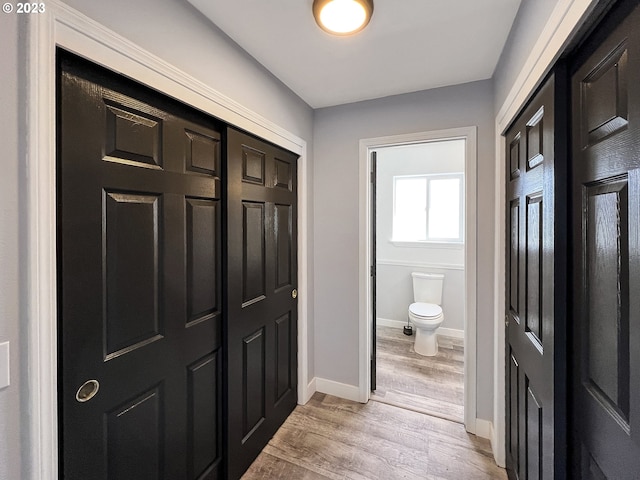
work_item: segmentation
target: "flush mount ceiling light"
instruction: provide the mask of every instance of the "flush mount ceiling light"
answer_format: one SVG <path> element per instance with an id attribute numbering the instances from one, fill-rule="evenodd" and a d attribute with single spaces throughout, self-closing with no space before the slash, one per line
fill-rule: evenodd
<path id="1" fill-rule="evenodd" d="M 334 35 L 348 35 L 356 33 L 362 30 L 369 22 L 373 12 L 373 0 L 314 0 L 313 5 L 313 14 L 318 25 L 327 32 Z"/>

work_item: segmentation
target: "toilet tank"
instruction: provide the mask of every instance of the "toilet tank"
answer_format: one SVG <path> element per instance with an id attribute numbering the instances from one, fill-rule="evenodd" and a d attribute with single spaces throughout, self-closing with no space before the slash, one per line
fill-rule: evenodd
<path id="1" fill-rule="evenodd" d="M 444 275 L 431 273 L 413 272 L 412 274 L 414 298 L 414 302 L 432 303 L 433 304 L 441 305 L 442 301 L 442 294 Z"/>

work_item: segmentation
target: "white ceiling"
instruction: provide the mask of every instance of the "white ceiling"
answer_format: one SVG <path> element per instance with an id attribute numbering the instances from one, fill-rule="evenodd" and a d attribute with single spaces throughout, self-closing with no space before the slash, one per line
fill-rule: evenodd
<path id="1" fill-rule="evenodd" d="M 359 34 L 347 38 L 328 35 L 316 25 L 311 12 L 312 0 L 188 0 L 224 32 L 312 107 L 317 108 L 485 79 L 492 76 L 521 0 L 374 0 L 374 15 L 368 27 Z"/>

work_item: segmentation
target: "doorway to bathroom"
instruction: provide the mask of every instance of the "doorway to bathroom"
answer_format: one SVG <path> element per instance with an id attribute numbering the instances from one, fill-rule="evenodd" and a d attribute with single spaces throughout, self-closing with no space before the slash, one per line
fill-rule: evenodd
<path id="1" fill-rule="evenodd" d="M 476 433 L 475 406 L 475 312 L 476 308 L 475 283 L 475 207 L 476 159 L 475 127 L 365 140 L 361 141 L 361 155 L 369 173 L 367 193 L 366 238 L 367 268 L 370 274 L 365 286 L 366 335 L 368 358 L 368 399 L 379 401 L 463 423 L 469 432 Z M 427 356 L 416 353 L 417 324 L 423 339 L 427 332 L 419 320 L 409 321 L 409 306 L 415 301 L 413 281 L 417 274 L 429 274 L 441 282 L 442 294 L 431 302 L 439 304 L 443 314 L 435 331 L 438 348 L 434 355 Z"/>
<path id="2" fill-rule="evenodd" d="M 464 384 L 464 305 L 460 300 L 464 295 L 464 193 L 465 139 L 446 139 L 422 143 L 376 148 L 375 248 L 376 296 L 376 367 L 373 399 L 463 422 Z M 438 305 L 424 323 L 418 315 L 419 305 Z M 420 297 L 420 292 L 433 297 L 428 304 Z M 422 338 L 431 338 L 428 350 Z M 409 322 L 409 307 L 413 304 L 411 318 Z"/>

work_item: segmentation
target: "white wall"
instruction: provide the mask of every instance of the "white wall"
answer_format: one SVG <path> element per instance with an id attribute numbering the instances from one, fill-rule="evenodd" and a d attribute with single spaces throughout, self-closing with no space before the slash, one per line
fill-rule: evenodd
<path id="1" fill-rule="evenodd" d="M 493 203 L 494 183 L 493 90 L 491 80 L 467 84 L 430 90 L 352 104 L 316 110 L 314 126 L 314 164 L 315 308 L 316 376 L 322 378 L 354 386 L 358 384 L 358 307 L 359 196 L 358 187 L 359 178 L 358 151 L 360 139 L 478 125 L 478 229 L 478 282 L 478 326 L 477 331 L 478 405 L 477 418 L 492 419 L 493 333 Z"/>
<path id="2" fill-rule="evenodd" d="M 0 480 L 16 480 L 29 477 L 28 438 L 29 412 L 23 408 L 28 402 L 26 363 L 21 360 L 27 358 L 27 335 L 26 290 L 27 260 L 29 253 L 26 249 L 26 186 L 24 125 L 25 101 L 26 27 L 18 24 L 20 17 L 14 14 L 0 14 L 0 70 L 2 78 L 0 93 L 0 143 L 2 147 L 0 185 L 0 342 L 9 340 L 11 344 L 11 386 L 0 391 Z M 68 4 L 78 10 L 234 100 L 306 141 L 311 155 L 313 112 L 309 107 L 186 2 L 174 0 L 111 0 L 102 2 L 91 0 L 68 0 Z M 309 376 L 314 377 L 313 352 L 314 342 L 311 337 Z M 308 219 L 312 226 L 312 192 L 310 188 Z M 309 315 L 309 328 L 313 333 L 313 316 Z M 309 266 L 312 273 L 313 260 L 310 256 Z M 313 290 L 312 275 L 308 286 Z"/>
<path id="3" fill-rule="evenodd" d="M 377 149 L 376 215 L 377 243 L 377 318 L 406 322 L 407 318 L 407 307 L 413 300 L 412 283 L 410 273 L 414 271 L 441 273 L 445 275 L 443 290 L 443 308 L 445 317 L 442 327 L 460 330 L 464 329 L 464 305 L 460 300 L 464 295 L 464 245 L 439 245 L 409 246 L 392 242 L 394 177 L 401 175 L 456 173 L 464 172 L 465 154 L 465 140 L 453 140 L 403 146 L 388 147 Z"/>
<path id="4" fill-rule="evenodd" d="M 0 70 L 1 74 L 0 103 L 2 110 L 0 114 L 0 142 L 2 146 L 0 182 L 0 344 L 9 340 L 11 349 L 11 386 L 0 391 L 0 480 L 12 480 L 22 478 L 20 433 L 21 419 L 27 415 L 22 406 L 23 370 L 20 347 L 25 340 L 19 326 L 25 320 L 21 305 L 20 287 L 24 281 L 24 270 L 20 270 L 20 260 L 24 258 L 24 253 L 21 247 L 22 233 L 19 211 L 21 192 L 20 186 L 24 173 L 19 157 L 23 153 L 19 149 L 17 140 L 22 126 L 22 120 L 19 109 L 20 101 L 18 94 L 24 81 L 19 75 L 19 48 L 18 28 L 19 17 L 15 15 L 1 14 L 0 19 Z"/>

